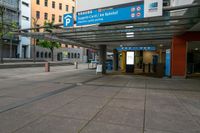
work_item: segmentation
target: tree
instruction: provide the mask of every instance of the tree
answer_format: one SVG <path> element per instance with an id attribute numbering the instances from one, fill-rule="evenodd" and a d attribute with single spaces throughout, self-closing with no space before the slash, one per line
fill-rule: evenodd
<path id="1" fill-rule="evenodd" d="M 35 64 L 36 58 L 36 39 L 34 37 L 33 42 L 34 40 L 33 49 L 33 61 Z M 37 28 L 36 30 L 37 26 L 38 18 L 33 18 L 32 16 L 33 24 L 34 32 L 37 32 Z"/>
<path id="2" fill-rule="evenodd" d="M 18 29 L 17 23 L 16 22 L 12 22 L 10 26 L 9 27 L 11 28 L 7 28 L 10 30 L 7 32 L 7 34 L 10 40 L 10 53 L 9 57 L 12 58 L 12 48 L 13 42 L 12 44 L 14 36 L 14 35 L 13 31 L 17 29 Z"/>
<path id="3" fill-rule="evenodd" d="M 59 42 L 46 40 L 39 40 L 38 45 L 42 47 L 50 49 L 51 53 L 51 60 L 54 61 L 54 55 L 53 57 L 54 53 L 54 49 L 57 48 L 61 47 L 61 44 Z M 53 28 L 54 30 L 53 22 L 45 22 L 44 24 L 45 28 L 44 31 L 49 32 L 47 33 L 52 33 Z"/>

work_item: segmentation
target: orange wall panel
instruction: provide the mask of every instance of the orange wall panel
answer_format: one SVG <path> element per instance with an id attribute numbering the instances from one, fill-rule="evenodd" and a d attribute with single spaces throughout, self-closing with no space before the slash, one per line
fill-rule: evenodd
<path id="1" fill-rule="evenodd" d="M 186 68 L 187 55 L 185 54 L 187 54 L 186 51 L 186 41 L 181 37 L 175 37 L 173 38 L 172 47 L 172 64 L 171 62 L 172 66 L 172 76 L 185 76 Z"/>
<path id="2" fill-rule="evenodd" d="M 188 32 L 184 34 L 183 35 L 174 37 L 172 43 L 172 49 L 171 58 L 172 56 L 171 63 L 171 67 L 172 73 L 171 71 L 172 76 L 176 76 L 185 77 L 186 75 L 187 58 L 187 42 L 190 41 L 200 41 L 200 32 Z"/>

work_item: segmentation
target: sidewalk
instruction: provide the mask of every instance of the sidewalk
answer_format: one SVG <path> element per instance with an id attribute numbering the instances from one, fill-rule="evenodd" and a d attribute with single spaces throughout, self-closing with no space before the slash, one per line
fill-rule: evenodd
<path id="1" fill-rule="evenodd" d="M 5 109 L 5 103 L 13 100 L 13 101 L 17 100 L 17 106 L 13 107 L 12 104 L 8 104 L 7 109 L 0 113 L 0 132 L 5 133 L 90 133 L 200 133 L 200 84 L 199 80 L 187 80 L 161 79 L 130 75 L 108 75 L 106 76 L 96 75 L 94 70 L 86 70 L 87 65 L 82 65 L 80 70 L 75 70 L 71 67 L 61 69 L 55 68 L 53 73 L 48 73 L 48 77 L 37 74 L 37 76 L 32 75 L 21 77 L 16 77 L 1 81 L 0 98 L 0 110 Z M 12 85 L 17 87 L 13 89 Z M 39 68 L 36 72 L 40 72 Z M 17 73 L 20 74 L 18 70 Z"/>

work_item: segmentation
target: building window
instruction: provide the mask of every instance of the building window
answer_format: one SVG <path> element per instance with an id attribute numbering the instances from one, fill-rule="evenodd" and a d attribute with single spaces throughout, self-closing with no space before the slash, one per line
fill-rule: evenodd
<path id="1" fill-rule="evenodd" d="M 29 7 L 29 4 L 23 1 L 22 0 L 22 4 L 28 7 Z"/>
<path id="2" fill-rule="evenodd" d="M 55 20 L 55 14 L 52 14 L 52 22 L 56 21 Z"/>
<path id="3" fill-rule="evenodd" d="M 80 53 L 78 53 L 78 57 L 76 58 L 80 58 Z"/>
<path id="4" fill-rule="evenodd" d="M 40 11 L 36 11 L 36 18 L 39 19 L 40 17 Z"/>
<path id="5" fill-rule="evenodd" d="M 29 21 L 29 17 L 23 16 L 22 17 L 23 19 Z"/>
<path id="6" fill-rule="evenodd" d="M 48 4 L 48 0 L 45 0 L 44 6 L 45 5 L 47 8 Z"/>
<path id="7" fill-rule="evenodd" d="M 36 0 L 36 4 L 39 5 L 40 5 L 40 0 Z"/>
<path id="8" fill-rule="evenodd" d="M 66 10 L 68 13 L 69 9 L 69 6 L 67 4 L 66 6 Z"/>
<path id="9" fill-rule="evenodd" d="M 74 57 L 75 58 L 77 58 L 77 54 L 75 52 Z"/>
<path id="10" fill-rule="evenodd" d="M 47 20 L 48 20 L 48 13 L 45 13 L 44 15 L 44 19 Z"/>
<path id="11" fill-rule="evenodd" d="M 62 16 L 59 16 L 59 22 L 62 22 Z"/>
<path id="12" fill-rule="evenodd" d="M 72 13 L 76 12 L 75 11 L 75 7 L 72 6 Z"/>
<path id="13" fill-rule="evenodd" d="M 71 54 L 69 53 L 68 53 L 68 57 L 69 59 Z"/>
<path id="14" fill-rule="evenodd" d="M 51 53 L 49 51 L 49 58 L 51 58 Z"/>
<path id="15" fill-rule="evenodd" d="M 47 52 L 45 52 L 45 58 L 47 58 Z"/>
<path id="16" fill-rule="evenodd" d="M 36 30 L 36 32 L 40 32 L 40 29 L 38 28 Z M 40 25 L 35 25 L 37 26 L 35 27 L 40 27 Z"/>
<path id="17" fill-rule="evenodd" d="M 55 1 L 52 1 L 52 8 L 55 8 Z"/>
<path id="18" fill-rule="evenodd" d="M 74 56 L 72 52 L 71 54 L 71 58 L 74 58 Z"/>
<path id="19" fill-rule="evenodd" d="M 43 53 L 42 51 L 40 56 L 41 56 L 42 59 L 43 57 Z"/>
<path id="20" fill-rule="evenodd" d="M 62 3 L 59 3 L 59 9 L 62 10 Z"/>
<path id="21" fill-rule="evenodd" d="M 36 55 L 37 58 L 39 58 L 39 52 L 37 52 Z"/>

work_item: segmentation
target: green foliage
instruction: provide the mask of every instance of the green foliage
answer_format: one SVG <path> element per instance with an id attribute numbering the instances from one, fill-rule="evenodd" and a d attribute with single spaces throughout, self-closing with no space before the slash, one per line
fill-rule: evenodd
<path id="1" fill-rule="evenodd" d="M 54 25 L 53 27 L 54 23 L 54 22 L 47 21 L 49 22 L 45 21 L 44 24 L 45 28 L 43 29 L 47 32 L 52 33 L 52 30 L 54 29 Z"/>
<path id="2" fill-rule="evenodd" d="M 61 47 L 61 43 L 55 41 L 43 40 L 39 40 L 38 45 L 44 48 L 47 48 L 51 50 L 52 56 L 52 62 L 53 60 L 53 54 L 54 48 L 60 48 Z M 45 26 L 44 31 L 47 32 L 52 33 L 52 31 L 54 28 L 53 24 L 55 23 L 52 22 L 45 22 L 44 25 Z"/>
<path id="3" fill-rule="evenodd" d="M 58 42 L 51 41 L 45 40 L 39 40 L 38 45 L 42 47 L 51 49 L 52 51 L 52 49 L 61 47 L 61 44 Z"/>
<path id="4" fill-rule="evenodd" d="M 12 37 L 14 33 L 13 32 L 17 29 L 18 29 L 17 23 L 16 22 L 12 22 L 9 28 L 8 27 L 9 31 L 7 33 L 9 37 Z"/>
<path id="5" fill-rule="evenodd" d="M 14 33 L 13 32 L 18 29 L 17 23 L 16 22 L 12 22 L 9 24 L 7 24 L 3 23 L 3 25 L 0 21 L 0 29 L 1 33 L 0 31 L 0 36 L 3 36 L 1 35 L 6 36 L 12 37 Z"/>
<path id="6" fill-rule="evenodd" d="M 59 42 L 44 40 L 40 40 L 38 44 L 42 47 L 51 49 L 52 51 L 52 49 L 61 47 L 61 44 Z M 45 28 L 43 29 L 47 32 L 52 33 L 52 31 L 54 28 L 53 24 L 54 26 L 54 22 L 45 21 L 44 24 Z"/>

